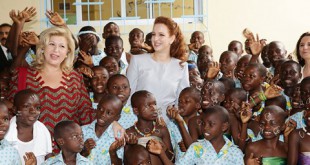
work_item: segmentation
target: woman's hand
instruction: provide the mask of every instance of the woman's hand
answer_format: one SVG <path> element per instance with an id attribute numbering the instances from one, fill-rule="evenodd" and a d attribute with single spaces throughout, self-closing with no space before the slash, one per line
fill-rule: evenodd
<path id="1" fill-rule="evenodd" d="M 125 129 L 116 121 L 115 120 L 112 124 L 112 128 L 114 133 L 114 136 L 116 140 L 120 139 L 124 139 L 125 137 Z"/>
<path id="2" fill-rule="evenodd" d="M 24 10 L 19 13 L 21 18 L 25 20 L 25 22 L 29 22 L 33 20 L 31 19 L 37 14 L 36 9 L 35 7 L 30 7 L 29 9 L 27 6 Z"/>
<path id="3" fill-rule="evenodd" d="M 39 39 L 37 35 L 33 32 L 23 32 L 20 39 L 22 41 L 20 42 L 22 46 L 25 46 L 30 45 L 28 46 L 37 45 L 35 44 L 39 43 Z M 24 44 L 26 45 L 23 45 Z"/>
<path id="4" fill-rule="evenodd" d="M 118 139 L 120 140 L 115 140 L 110 146 L 109 151 L 116 151 L 117 150 L 126 144 L 125 141 L 125 139 Z"/>

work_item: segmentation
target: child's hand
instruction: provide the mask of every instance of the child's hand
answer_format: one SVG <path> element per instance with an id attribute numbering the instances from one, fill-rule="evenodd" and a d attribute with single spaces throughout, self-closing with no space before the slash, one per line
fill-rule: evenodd
<path id="1" fill-rule="evenodd" d="M 152 139 L 147 143 L 147 146 L 146 147 L 148 151 L 154 154 L 158 155 L 165 151 L 163 148 L 163 147 L 159 141 Z"/>
<path id="2" fill-rule="evenodd" d="M 291 132 L 295 129 L 296 129 L 297 125 L 296 121 L 295 121 L 292 119 L 291 119 L 285 123 L 284 137 L 288 137 Z"/>
<path id="3" fill-rule="evenodd" d="M 95 35 L 91 34 L 84 34 L 85 36 L 84 40 L 82 42 L 81 40 L 79 46 L 80 50 L 81 50 L 87 53 L 88 52 L 89 52 L 94 45 L 97 45 L 97 39 Z"/>
<path id="4" fill-rule="evenodd" d="M 64 20 L 57 12 L 54 12 L 50 10 L 45 13 L 48 18 L 50 21 L 50 23 L 54 25 L 55 26 L 65 26 L 66 24 Z"/>
<path id="5" fill-rule="evenodd" d="M 182 139 L 182 141 L 178 143 L 179 147 L 182 152 L 186 152 L 187 150 L 183 141 Z"/>
<path id="6" fill-rule="evenodd" d="M 246 27 L 243 31 L 243 33 L 244 37 L 248 39 L 249 41 L 253 41 L 255 39 L 253 34 L 252 31 L 247 28 Z"/>
<path id="7" fill-rule="evenodd" d="M 246 160 L 246 165 L 260 165 L 261 163 L 261 158 L 254 158 L 254 154 L 252 152 L 249 158 L 249 159 Z"/>
<path id="8" fill-rule="evenodd" d="M 248 123 L 249 120 L 251 119 L 252 115 L 250 104 L 245 102 L 242 102 L 240 117 L 243 124 Z"/>
<path id="9" fill-rule="evenodd" d="M 85 51 L 81 50 L 79 51 L 80 57 L 83 57 L 78 59 L 78 60 L 88 66 L 93 66 L 92 56 L 86 53 Z"/>
<path id="10" fill-rule="evenodd" d="M 26 152 L 24 156 L 23 155 L 24 162 L 25 160 L 25 165 L 37 165 L 37 160 L 33 152 Z"/>
<path id="11" fill-rule="evenodd" d="M 274 84 L 270 85 L 264 92 L 264 93 L 267 99 L 275 98 L 276 97 L 280 96 L 283 89 L 280 87 Z"/>
<path id="12" fill-rule="evenodd" d="M 19 13 L 20 17 L 26 21 L 24 22 L 28 22 L 32 21 L 32 17 L 33 17 L 37 14 L 36 12 L 36 8 L 34 7 L 29 7 L 31 8 L 26 7 L 24 10 Z"/>
<path id="13" fill-rule="evenodd" d="M 263 47 L 264 47 L 262 43 L 260 42 L 258 34 L 257 33 L 257 37 L 255 41 L 254 35 L 251 41 L 250 39 L 250 47 L 252 54 L 252 55 L 257 56 L 259 56 L 262 51 Z"/>
<path id="14" fill-rule="evenodd" d="M 220 71 L 220 64 L 217 62 L 212 62 L 209 64 L 209 68 L 207 72 L 206 77 L 208 79 L 213 79 L 217 76 Z"/>
<path id="15" fill-rule="evenodd" d="M 77 68 L 78 71 L 84 75 L 89 78 L 92 78 L 94 74 L 91 68 L 86 66 L 81 67 Z"/>
<path id="16" fill-rule="evenodd" d="M 30 46 L 35 45 L 38 43 L 39 43 L 39 39 L 35 32 L 23 32 L 21 36 L 21 39 L 20 39 L 22 43 L 26 43 L 25 44 Z"/>
<path id="17" fill-rule="evenodd" d="M 164 117 L 160 117 L 160 116 L 156 118 L 156 124 L 158 124 L 160 126 L 166 127 L 166 124 L 163 118 Z"/>
<path id="18" fill-rule="evenodd" d="M 132 134 L 128 135 L 130 136 L 125 136 L 126 142 L 126 143 L 131 144 L 137 144 L 138 143 L 138 139 L 136 135 Z"/>
<path id="19" fill-rule="evenodd" d="M 88 153 L 89 152 L 94 148 L 96 147 L 96 142 L 91 138 L 87 139 L 84 143 L 85 149 Z"/>
<path id="20" fill-rule="evenodd" d="M 270 85 L 278 85 L 280 81 L 280 75 L 278 74 L 274 76 L 270 81 Z"/>
<path id="21" fill-rule="evenodd" d="M 183 118 L 182 117 L 179 113 L 177 109 L 173 106 L 168 106 L 167 109 L 167 116 L 172 119 L 176 120 L 176 122 L 181 123 L 179 122 L 183 122 Z"/>
<path id="22" fill-rule="evenodd" d="M 120 148 L 125 145 L 125 139 L 121 139 L 114 141 L 110 146 L 109 151 L 115 151 L 119 149 Z"/>

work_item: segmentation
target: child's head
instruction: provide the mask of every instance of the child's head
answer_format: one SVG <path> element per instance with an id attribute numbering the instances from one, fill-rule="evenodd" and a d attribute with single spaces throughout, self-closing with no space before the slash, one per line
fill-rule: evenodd
<path id="1" fill-rule="evenodd" d="M 303 108 L 304 105 L 302 100 L 301 97 L 300 84 L 296 84 L 293 88 L 293 92 L 291 98 L 290 96 L 291 104 L 292 108 L 295 109 L 299 109 Z"/>
<path id="2" fill-rule="evenodd" d="M 142 44 L 144 41 L 144 34 L 142 30 L 138 28 L 134 28 L 134 29 L 130 31 L 129 36 L 129 42 L 132 48 L 140 48 Z"/>
<path id="3" fill-rule="evenodd" d="M 303 101 L 305 109 L 308 109 L 306 110 L 310 109 L 310 77 L 307 77 L 303 79 L 300 84 L 300 92 L 302 93 L 300 93 L 302 101 Z"/>
<path id="4" fill-rule="evenodd" d="M 270 43 L 268 47 L 268 57 L 270 61 L 272 66 L 275 67 L 278 60 L 281 59 L 285 58 L 287 52 L 283 43 L 279 41 L 274 41 Z"/>
<path id="5" fill-rule="evenodd" d="M 120 69 L 118 63 L 115 58 L 114 58 L 110 56 L 108 56 L 104 57 L 100 62 L 99 65 L 107 69 L 108 72 L 110 77 L 114 75 L 119 73 L 120 71 Z"/>
<path id="6" fill-rule="evenodd" d="M 235 53 L 231 51 L 225 51 L 221 54 L 220 59 L 219 61 L 221 65 L 220 67 L 221 71 L 224 75 L 230 72 L 234 71 L 235 68 L 237 64 L 238 60 L 238 55 Z"/>
<path id="7" fill-rule="evenodd" d="M 242 76 L 246 67 L 249 63 L 251 59 L 252 55 L 247 54 L 247 55 L 240 56 L 242 57 L 238 60 L 237 65 L 235 69 L 235 72 L 234 72 L 236 79 L 237 77 L 240 81 L 242 78 Z"/>
<path id="8" fill-rule="evenodd" d="M 202 100 L 201 104 L 202 110 L 204 110 L 209 107 L 211 106 L 218 105 L 225 99 L 225 87 L 223 83 L 217 80 L 209 80 L 205 82 L 203 87 L 201 90 L 201 94 Z"/>
<path id="9" fill-rule="evenodd" d="M 200 91 L 202 89 L 203 83 L 204 80 L 199 76 L 190 75 L 189 77 L 190 85 L 190 86 L 195 88 L 199 90 Z"/>
<path id="10" fill-rule="evenodd" d="M 278 106 L 284 110 L 286 109 L 286 98 L 282 95 L 279 96 L 271 99 L 267 99 L 265 102 L 265 106 L 274 105 Z"/>
<path id="11" fill-rule="evenodd" d="M 109 74 L 106 68 L 105 68 L 101 66 L 96 66 L 92 68 L 93 73 L 93 77 L 91 79 L 91 85 L 94 93 L 100 94 L 104 93 L 106 89 L 106 85 L 109 78 Z"/>
<path id="12" fill-rule="evenodd" d="M 20 91 L 15 94 L 14 99 L 13 108 L 16 115 L 16 119 L 17 123 L 21 124 L 25 126 L 33 126 L 33 125 L 37 120 L 39 118 L 41 105 L 40 100 L 38 96 L 35 92 L 30 89 L 26 89 Z"/>
<path id="13" fill-rule="evenodd" d="M 126 104 L 131 92 L 130 85 L 128 80 L 127 77 L 121 74 L 116 74 L 109 78 L 108 82 L 107 83 L 107 87 L 108 93 L 112 94 L 116 96 L 122 101 L 123 105 L 125 105 Z"/>
<path id="14" fill-rule="evenodd" d="M 283 58 L 284 59 L 279 59 L 277 62 L 275 67 L 273 68 L 275 68 L 274 73 L 274 75 L 279 75 L 281 71 L 281 67 L 284 62 L 289 61 L 289 59 Z"/>
<path id="15" fill-rule="evenodd" d="M 185 117 L 190 116 L 195 113 L 195 115 L 200 108 L 201 107 L 200 102 L 201 100 L 200 91 L 193 87 L 187 87 L 182 90 L 179 96 L 178 103 L 178 109 L 181 116 Z"/>
<path id="16" fill-rule="evenodd" d="M 199 43 L 201 45 L 205 42 L 204 38 L 204 34 L 200 31 L 197 31 L 193 32 L 191 36 L 190 43 Z"/>
<path id="17" fill-rule="evenodd" d="M 152 47 L 152 32 L 148 33 L 145 37 L 145 42 L 147 45 Z"/>
<path id="18" fill-rule="evenodd" d="M 81 28 L 78 34 L 79 46 L 81 49 L 85 44 L 89 44 L 91 40 L 91 44 L 92 44 L 89 50 L 87 50 L 88 52 L 85 53 L 90 53 L 91 55 L 95 54 L 95 47 L 97 50 L 97 45 L 100 41 L 100 37 L 99 36 L 96 32 L 95 28 L 91 26 L 85 26 Z"/>
<path id="19" fill-rule="evenodd" d="M 251 91 L 256 89 L 262 85 L 265 79 L 267 71 L 265 67 L 262 64 L 256 63 L 253 64 L 249 64 L 245 69 L 243 77 L 241 81 L 243 89 L 244 89 L 247 91 Z"/>
<path id="20" fill-rule="evenodd" d="M 62 121 L 56 124 L 56 125 L 54 128 L 54 138 L 58 145 L 61 149 L 62 151 L 67 152 L 77 153 L 81 152 L 84 146 L 83 133 L 81 127 L 76 123 L 75 122 L 66 120 L 67 121 Z"/>
<path id="21" fill-rule="evenodd" d="M 285 128 L 285 122 L 287 115 L 287 113 L 281 108 L 275 105 L 270 105 L 272 106 L 266 106 L 263 110 L 260 116 L 259 127 L 260 127 L 260 131 L 264 139 L 271 139 L 276 137 L 277 139 L 280 134 Z"/>
<path id="22" fill-rule="evenodd" d="M 264 46 L 261 53 L 261 58 L 263 62 L 263 64 L 266 68 L 270 68 L 271 66 L 270 59 L 269 61 L 268 54 L 268 48 L 269 44 L 268 44 Z"/>
<path id="23" fill-rule="evenodd" d="M 9 83 L 5 80 L 4 79 L 0 79 L 0 99 L 3 100 L 1 99 L 6 99 L 8 94 L 9 87 Z"/>
<path id="24" fill-rule="evenodd" d="M 203 63 L 207 63 L 211 61 L 213 61 L 213 52 L 212 48 L 207 45 L 204 45 L 200 47 L 198 51 L 198 55 L 199 53 L 197 63 L 198 64 L 199 62 Z"/>
<path id="25" fill-rule="evenodd" d="M 135 144 L 127 146 L 124 152 L 124 165 L 147 165 L 151 164 L 151 161 L 150 154 L 146 149 L 144 146 L 138 144 Z"/>
<path id="26" fill-rule="evenodd" d="M 246 39 L 244 44 L 245 48 L 246 54 L 252 54 L 250 46 L 250 40 L 248 39 Z"/>
<path id="27" fill-rule="evenodd" d="M 218 80 L 223 83 L 225 87 L 225 94 L 231 89 L 235 88 L 235 81 L 231 78 L 223 77 Z"/>
<path id="28" fill-rule="evenodd" d="M 228 51 L 232 51 L 236 53 L 238 56 L 239 58 L 243 53 L 243 46 L 241 42 L 236 40 L 234 40 L 230 42 L 228 46 Z"/>
<path id="29" fill-rule="evenodd" d="M 104 27 L 102 35 L 103 38 L 106 39 L 110 36 L 114 35 L 116 36 L 120 36 L 120 31 L 118 25 L 114 22 L 110 22 L 108 23 L 104 26 Z"/>
<path id="30" fill-rule="evenodd" d="M 224 99 L 223 105 L 229 112 L 233 114 L 238 118 L 240 118 L 240 111 L 241 105 L 244 100 L 245 102 L 247 98 L 246 91 L 241 88 L 233 88 L 229 90 L 225 96 L 225 101 Z"/>
<path id="31" fill-rule="evenodd" d="M 202 131 L 205 138 L 206 139 L 212 143 L 213 140 L 219 138 L 223 138 L 223 136 L 224 132 L 228 129 L 229 125 L 229 114 L 227 110 L 223 107 L 218 105 L 207 108 L 201 115 L 202 125 Z"/>
<path id="32" fill-rule="evenodd" d="M 141 90 L 134 93 L 131 98 L 131 103 L 134 113 L 137 115 L 138 119 L 142 119 L 152 121 L 157 120 L 155 119 L 159 116 L 158 115 L 156 104 L 156 100 L 153 94 L 145 90 Z"/>
<path id="33" fill-rule="evenodd" d="M 292 60 L 291 60 L 284 62 L 281 67 L 280 76 L 281 84 L 283 88 L 293 87 L 294 86 L 298 83 L 302 76 L 301 72 L 301 68 L 300 64 Z"/>
<path id="34" fill-rule="evenodd" d="M 115 121 L 119 120 L 123 105 L 121 100 L 116 96 L 111 94 L 107 94 L 103 96 L 103 97 L 100 101 L 97 107 L 96 115 L 97 121 L 97 125 L 100 126 L 106 126 L 110 125 L 113 121 Z"/>
<path id="35" fill-rule="evenodd" d="M 0 101 L 0 139 L 1 141 L 4 137 L 9 128 L 9 126 L 10 122 L 8 109 L 4 102 Z"/>
<path id="36" fill-rule="evenodd" d="M 113 57 L 118 61 L 120 61 L 121 57 L 122 54 L 124 49 L 123 46 L 123 41 L 121 37 L 113 35 L 112 35 L 107 38 L 106 38 L 105 42 L 105 46 L 104 51 L 108 57 L 109 56 Z"/>

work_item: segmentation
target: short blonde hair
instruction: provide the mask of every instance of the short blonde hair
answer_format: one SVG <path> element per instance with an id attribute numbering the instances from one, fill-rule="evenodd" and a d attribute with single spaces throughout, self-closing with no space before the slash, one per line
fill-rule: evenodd
<path id="1" fill-rule="evenodd" d="M 49 41 L 52 36 L 61 36 L 65 38 L 67 42 L 68 51 L 67 56 L 62 62 L 60 66 L 62 71 L 66 73 L 70 73 L 73 69 L 73 65 L 75 56 L 74 55 L 75 47 L 75 43 L 73 37 L 73 36 L 70 31 L 64 28 L 54 27 L 44 30 L 40 35 L 40 40 L 38 44 L 36 46 L 36 57 L 34 61 L 32 63 L 32 67 L 40 71 L 41 70 L 43 69 L 43 65 L 45 61 L 44 52 L 44 48 L 48 45 Z"/>

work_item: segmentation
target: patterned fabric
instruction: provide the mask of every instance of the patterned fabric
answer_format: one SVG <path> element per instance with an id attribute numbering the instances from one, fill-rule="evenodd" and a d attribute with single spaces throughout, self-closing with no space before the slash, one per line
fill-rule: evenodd
<path id="1" fill-rule="evenodd" d="M 285 97 L 286 101 L 286 110 L 288 111 L 292 109 L 290 98 L 283 92 L 285 91 L 282 91 L 281 94 Z"/>
<path id="2" fill-rule="evenodd" d="M 25 59 L 28 64 L 31 65 L 32 61 L 34 61 L 34 60 L 36 57 L 36 55 L 34 51 L 30 48 L 27 52 L 25 56 Z"/>
<path id="3" fill-rule="evenodd" d="M 193 62 L 197 63 L 198 56 L 199 55 L 194 52 L 195 51 L 190 50 L 188 60 L 195 61 Z"/>
<path id="4" fill-rule="evenodd" d="M 171 139 L 171 143 L 174 151 L 175 157 L 175 161 L 179 160 L 179 159 L 186 153 L 181 151 L 179 145 L 177 144 L 183 140 L 178 126 L 174 121 L 170 121 L 169 123 L 168 121 L 167 127 L 169 131 Z M 184 121 L 184 125 L 187 131 L 188 131 L 188 127 Z"/>
<path id="5" fill-rule="evenodd" d="M 62 152 L 61 151 L 58 155 L 51 157 L 45 161 L 42 165 L 65 165 L 65 163 L 62 156 Z M 89 160 L 82 156 L 78 153 L 77 152 L 76 159 L 76 165 L 93 165 Z"/>
<path id="6" fill-rule="evenodd" d="M 93 92 L 89 92 L 89 96 L 92 103 L 92 107 L 95 111 L 96 110 L 99 103 L 95 103 L 94 100 L 94 93 Z"/>
<path id="7" fill-rule="evenodd" d="M 101 59 L 105 57 L 105 55 L 104 51 L 100 50 L 98 50 L 98 53 L 100 54 L 96 55 L 92 55 L 92 59 L 94 67 L 95 66 L 99 66 L 99 64 L 101 60 Z"/>
<path id="8" fill-rule="evenodd" d="M 54 89 L 47 86 L 44 86 L 44 82 L 38 71 L 30 68 L 28 68 L 27 78 L 26 83 L 26 88 L 31 89 L 37 93 L 40 99 L 41 103 L 41 112 L 39 120 L 47 127 L 49 131 L 53 134 L 53 130 L 55 125 L 59 122 L 65 120 L 72 120 L 79 124 L 83 125 L 90 123 L 94 119 L 95 115 L 95 111 L 93 111 L 91 107 L 91 103 L 83 81 L 82 75 L 77 72 L 73 70 L 70 74 L 63 73 L 63 80 L 60 82 L 64 85 Z M 18 67 L 12 79 L 10 86 L 9 100 L 13 101 L 13 97 L 17 91 L 18 76 L 18 72 L 19 68 Z"/>
<path id="9" fill-rule="evenodd" d="M 266 158 L 262 158 L 262 165 L 287 165 L 287 160 L 286 158 L 276 157 L 264 157 Z"/>
<path id="10" fill-rule="evenodd" d="M 95 127 L 97 120 L 96 120 L 91 123 L 91 124 L 83 126 L 82 129 L 84 137 L 84 141 L 85 141 L 90 138 L 92 138 L 96 143 L 96 147 L 92 149 L 90 155 L 87 157 L 90 161 L 91 162 L 96 165 L 102 164 L 106 165 L 111 164 L 111 158 L 110 160 L 109 150 L 110 146 L 115 140 L 112 128 L 112 123 L 101 136 L 102 137 L 98 138 L 95 132 Z M 117 152 L 118 157 L 121 159 L 123 158 L 123 152 L 124 152 L 123 148 L 120 148 Z"/>
<path id="11" fill-rule="evenodd" d="M 309 165 L 310 163 L 310 152 L 301 152 L 303 153 L 299 153 L 298 161 L 298 165 Z"/>
<path id="12" fill-rule="evenodd" d="M 248 136 L 251 140 L 253 142 L 263 139 L 263 138 L 260 132 L 259 132 L 257 136 L 256 137 L 254 133 L 251 129 L 247 129 L 247 132 Z M 284 136 L 282 133 L 279 137 L 279 140 L 283 142 L 284 142 Z"/>
<path id="13" fill-rule="evenodd" d="M 242 151 L 229 140 L 225 137 L 223 135 L 225 142 L 225 144 L 219 152 L 220 153 L 217 153 L 210 142 L 204 139 L 204 140 L 193 143 L 188 149 L 183 157 L 176 162 L 176 165 L 195 165 L 193 164 L 200 165 L 242 165 L 244 164 Z"/>
<path id="14" fill-rule="evenodd" d="M 290 120 L 288 119 L 293 119 L 297 124 L 296 130 L 297 129 L 299 129 L 303 127 L 306 127 L 306 124 L 305 124 L 303 116 L 304 116 L 303 113 L 303 111 L 299 112 L 298 112 L 294 114 L 293 115 L 288 117 L 286 121 Z"/>
<path id="15" fill-rule="evenodd" d="M 131 106 L 131 105 L 126 104 L 122 109 L 121 116 L 119 120 L 118 121 L 121 126 L 125 129 L 126 129 L 134 125 L 134 124 L 137 120 L 137 116 L 135 115 Z"/>
<path id="16" fill-rule="evenodd" d="M 3 165 L 21 165 L 22 163 L 20 158 L 19 155 L 18 151 L 9 144 L 9 142 L 4 139 L 3 138 L 0 142 L 0 164 Z"/>

